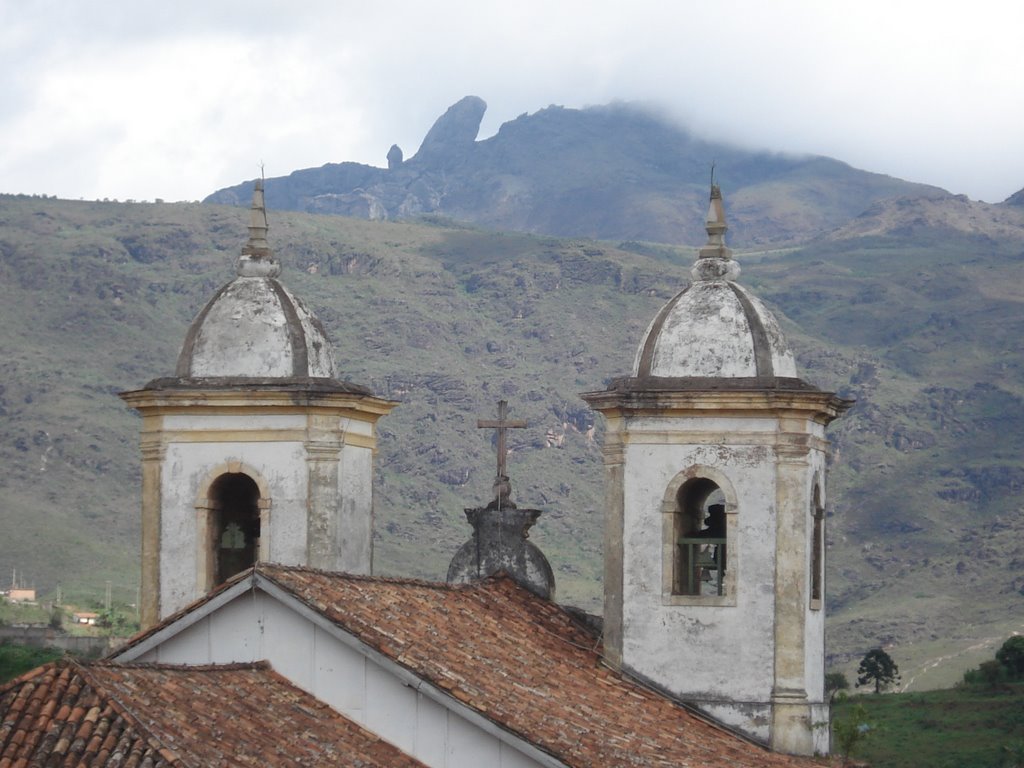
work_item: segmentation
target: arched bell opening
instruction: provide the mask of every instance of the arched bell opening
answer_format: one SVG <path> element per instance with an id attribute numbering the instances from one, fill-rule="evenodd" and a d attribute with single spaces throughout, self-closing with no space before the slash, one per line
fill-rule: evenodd
<path id="1" fill-rule="evenodd" d="M 735 606 L 739 562 L 737 556 L 738 511 L 737 494 L 729 477 L 717 467 L 699 464 L 690 466 L 681 471 L 668 483 L 661 501 L 662 531 L 662 582 L 663 600 L 672 605 Z"/>
<path id="2" fill-rule="evenodd" d="M 214 557 L 213 587 L 257 563 L 261 528 L 259 502 L 260 495 L 258 485 L 245 473 L 228 473 L 216 478 L 210 489 L 210 498 L 214 514 L 211 527 L 213 535 Z"/>
<path id="3" fill-rule="evenodd" d="M 682 484 L 676 494 L 677 533 L 675 578 L 673 588 L 675 594 L 692 596 L 724 594 L 727 556 L 727 533 L 725 496 L 721 488 L 707 477 L 695 477 Z"/>

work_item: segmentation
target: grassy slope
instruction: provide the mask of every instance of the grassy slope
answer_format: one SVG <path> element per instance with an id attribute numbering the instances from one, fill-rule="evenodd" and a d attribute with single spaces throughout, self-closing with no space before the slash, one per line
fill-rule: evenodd
<path id="1" fill-rule="evenodd" d="M 686 280 L 690 252 L 645 243 L 609 244 L 477 231 L 445 224 L 385 223 L 281 213 L 273 215 L 271 237 L 286 267 L 285 282 L 315 309 L 330 331 L 343 375 L 403 404 L 382 423 L 377 484 L 377 571 L 441 578 L 454 551 L 470 533 L 461 509 L 488 502 L 493 468 L 491 437 L 474 426 L 503 396 L 532 427 L 512 434 L 511 472 L 518 504 L 546 510 L 531 536 L 553 561 L 561 600 L 599 608 L 602 491 L 599 447 L 582 434 L 593 418 L 576 393 L 602 387 L 607 378 L 627 372 L 648 318 Z M 808 379 L 858 399 L 858 407 L 831 430 L 836 442 L 830 518 L 830 647 L 839 666 L 880 642 L 893 644 L 905 679 L 929 679 L 928 664 L 1019 628 L 1023 525 L 1015 490 L 1021 411 L 1020 297 L 1002 286 L 1019 274 L 1019 244 L 996 245 L 951 239 L 914 248 L 898 242 L 860 238 L 744 258 L 743 281 L 777 308 Z M 245 211 L 214 206 L 75 203 L 0 197 L 0 369 L 2 373 L 0 574 L 15 566 L 45 589 L 61 579 L 66 593 L 101 591 L 109 578 L 117 600 L 134 601 L 138 532 L 137 424 L 114 394 L 170 372 L 189 320 L 226 279 L 245 232 Z M 547 429 L 567 434 L 562 450 L 543 448 Z"/>
<path id="2" fill-rule="evenodd" d="M 852 706 L 862 704 L 867 711 L 869 721 L 875 726 L 868 736 L 854 751 L 855 760 L 867 762 L 874 768 L 996 768 L 1019 765 L 1024 758 L 1024 686 L 1018 685 L 997 691 L 974 687 L 914 693 L 855 696 L 836 706 L 833 717 L 838 720 L 848 717 Z"/>

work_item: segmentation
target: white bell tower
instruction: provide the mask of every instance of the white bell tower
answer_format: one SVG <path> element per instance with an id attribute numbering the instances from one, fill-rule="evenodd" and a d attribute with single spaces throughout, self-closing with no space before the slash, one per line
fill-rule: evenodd
<path id="1" fill-rule="evenodd" d="M 740 270 L 724 241 L 726 226 L 721 193 L 713 184 L 707 224 L 708 239 L 692 270 L 692 283 L 661 308 L 640 344 L 631 376 L 613 381 L 608 390 L 583 394 L 583 398 L 606 418 L 605 475 L 606 479 L 604 646 L 607 659 L 779 751 L 800 754 L 828 751 L 828 732 L 814 724 L 828 720 L 824 691 L 824 509 L 827 442 L 824 428 L 851 404 L 798 379 L 794 359 L 773 316 L 760 301 L 735 282 Z"/>
<path id="2" fill-rule="evenodd" d="M 199 313 L 188 330 L 174 377 L 153 380 L 141 390 L 123 393 L 122 398 L 142 415 L 142 627 L 149 626 L 186 605 L 259 560 L 365 574 L 371 572 L 373 515 L 372 486 L 375 422 L 396 404 L 373 396 L 368 389 L 337 379 L 329 343 L 319 321 L 277 278 L 281 270 L 268 245 L 262 181 L 256 181 L 248 240 L 236 265 L 237 276 L 221 288 Z"/>

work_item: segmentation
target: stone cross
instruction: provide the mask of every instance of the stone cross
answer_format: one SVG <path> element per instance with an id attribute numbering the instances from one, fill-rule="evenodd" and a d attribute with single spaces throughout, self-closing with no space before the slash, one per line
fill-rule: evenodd
<path id="1" fill-rule="evenodd" d="M 492 428 L 497 430 L 497 478 L 500 482 L 503 477 L 507 477 L 506 465 L 507 443 L 507 430 L 511 428 L 526 428 L 529 424 L 524 420 L 508 420 L 508 412 L 507 401 L 502 400 L 498 402 L 498 420 L 492 420 L 478 419 L 478 428 Z"/>

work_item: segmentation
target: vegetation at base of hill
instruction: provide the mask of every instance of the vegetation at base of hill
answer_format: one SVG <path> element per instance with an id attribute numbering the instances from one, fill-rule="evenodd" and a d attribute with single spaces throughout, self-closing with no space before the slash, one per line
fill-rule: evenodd
<path id="1" fill-rule="evenodd" d="M 109 609 L 97 606 L 98 616 L 95 626 L 98 630 L 97 634 L 108 635 L 119 637 L 128 637 L 136 633 L 140 628 L 138 615 L 135 608 L 122 605 L 112 605 Z"/>
<path id="2" fill-rule="evenodd" d="M 853 747 L 852 756 L 856 762 L 869 764 L 872 768 L 1013 768 L 1024 766 L 1024 684 L 1016 683 L 994 691 L 984 686 L 972 686 L 926 692 L 852 696 L 840 699 L 833 707 L 833 733 L 836 724 L 859 718 L 870 726 Z"/>
<path id="3" fill-rule="evenodd" d="M 829 431 L 834 447 L 828 502 L 829 665 L 856 664 L 869 646 L 899 644 L 905 681 L 936 659 L 1009 634 L 1024 605 L 1024 524 L 1019 493 L 1024 449 L 1024 291 L 1019 280 L 1024 242 L 1024 212 L 988 206 L 953 212 L 964 220 L 1003 217 L 1000 237 L 916 227 L 914 241 L 899 234 L 902 222 L 918 220 L 916 209 L 883 210 L 858 223 L 872 234 L 817 241 L 797 250 L 748 255 L 738 251 L 743 283 L 768 302 L 784 326 L 805 379 L 858 401 Z M 375 566 L 378 573 L 443 579 L 450 557 L 471 534 L 462 510 L 489 502 L 494 469 L 493 435 L 475 426 L 503 398 L 531 427 L 511 434 L 509 465 L 516 504 L 545 511 L 530 533 L 555 568 L 558 599 L 599 611 L 603 506 L 601 441 L 604 427 L 577 396 L 628 372 L 644 329 L 659 307 L 687 282 L 692 249 L 630 242 L 622 244 L 484 231 L 440 219 L 427 223 L 381 222 L 271 211 L 270 240 L 284 266 L 283 281 L 325 322 L 343 376 L 401 404 L 378 425 Z M 172 372 L 186 329 L 197 311 L 228 278 L 247 231 L 245 210 L 213 205 L 88 203 L 0 196 L 0 520 L 0 574 L 15 566 L 41 590 L 62 584 L 66 602 L 85 604 L 111 582 L 114 602 L 135 603 L 138 573 L 139 501 L 138 422 L 115 395 Z M 550 429 L 562 447 L 547 447 Z"/>
<path id="4" fill-rule="evenodd" d="M 859 746 L 866 740 L 871 737 L 876 729 L 874 724 L 870 721 L 863 705 L 857 704 L 847 708 L 842 717 L 834 718 L 831 723 L 831 754 L 840 758 L 844 766 L 849 764 Z"/>
<path id="5" fill-rule="evenodd" d="M 0 684 L 12 679 L 34 668 L 58 659 L 65 655 L 59 649 L 49 648 L 39 648 L 4 642 L 0 642 Z"/>
<path id="6" fill-rule="evenodd" d="M 99 597 L 94 597 L 75 604 L 54 605 L 51 600 L 43 604 L 12 604 L 0 600 L 0 626 L 27 626 L 34 627 L 47 626 L 52 629 L 73 635 L 128 637 L 139 630 L 139 617 L 135 605 L 113 602 L 108 609 Z M 74 613 L 84 611 L 97 614 L 96 622 L 92 625 L 74 623 Z"/>
<path id="7" fill-rule="evenodd" d="M 49 622 L 52 612 L 45 607 L 37 604 L 11 603 L 0 597 L 0 626 L 8 625 L 29 624 L 41 625 Z"/>
<path id="8" fill-rule="evenodd" d="M 1006 640 L 1001 647 L 997 650 L 994 658 L 981 663 L 978 667 L 965 672 L 963 681 L 964 685 L 985 685 L 991 688 L 996 689 L 1008 682 L 1024 682 L 1024 636 L 1016 635 Z"/>

